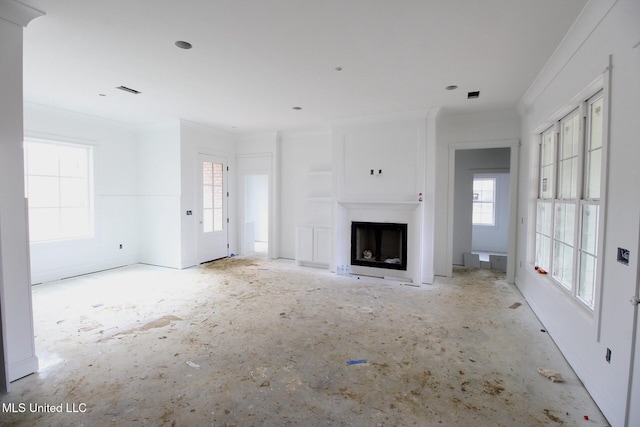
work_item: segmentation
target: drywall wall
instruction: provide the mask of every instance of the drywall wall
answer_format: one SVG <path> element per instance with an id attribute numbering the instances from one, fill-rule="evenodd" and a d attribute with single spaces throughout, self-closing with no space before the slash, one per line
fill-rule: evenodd
<path id="1" fill-rule="evenodd" d="M 138 230 L 140 242 L 139 262 L 147 264 L 176 268 L 181 268 L 180 191 L 180 122 L 176 120 L 166 123 L 146 126 L 138 129 L 137 158 L 137 177 L 139 189 L 138 202 Z"/>
<path id="2" fill-rule="evenodd" d="M 25 137 L 60 142 L 71 142 L 93 146 L 94 169 L 94 234 L 93 238 L 31 243 L 31 274 L 33 283 L 39 283 L 138 262 L 138 229 L 137 216 L 138 208 L 137 193 L 138 189 L 136 139 L 134 129 L 127 125 L 87 115 L 25 102 L 24 107 Z"/>
<path id="3" fill-rule="evenodd" d="M 486 113 L 470 114 L 447 116 L 444 111 L 438 116 L 437 125 L 436 167 L 435 200 L 435 222 L 434 247 L 439 248 L 434 254 L 434 270 L 436 275 L 448 275 L 451 269 L 448 259 L 453 253 L 453 249 L 448 240 L 448 230 L 454 217 L 454 212 L 450 212 L 449 197 L 453 190 L 449 185 L 449 157 L 453 155 L 453 147 L 462 143 L 470 145 L 476 144 L 480 147 L 489 144 L 496 144 L 519 139 L 520 133 L 519 117 L 516 111 L 511 110 Z"/>
<path id="4" fill-rule="evenodd" d="M 332 221 L 331 203 L 326 201 L 316 201 L 309 198 L 321 195 L 320 193 L 310 194 L 309 186 L 311 181 L 322 180 L 327 182 L 315 184 L 318 191 L 324 184 L 328 185 L 326 196 L 331 197 L 331 190 L 332 174 L 314 174 L 314 172 L 325 172 L 332 171 L 332 146 L 331 133 L 325 129 L 318 130 L 282 132 L 281 136 L 280 175 L 280 258 L 295 259 L 296 226 L 304 224 L 331 225 Z"/>
<path id="5" fill-rule="evenodd" d="M 619 0 L 590 2 L 536 80 L 521 101 L 523 155 L 521 164 L 519 210 L 522 218 L 518 226 L 518 265 L 516 283 L 557 344 L 612 425 L 640 425 L 638 410 L 634 412 L 636 418 L 626 418 L 629 392 L 629 381 L 635 308 L 629 302 L 638 281 L 638 258 L 632 254 L 628 267 L 616 261 L 616 250 L 619 246 L 633 251 L 638 248 L 640 200 L 637 189 L 640 178 L 637 161 L 640 157 L 640 147 L 638 143 L 640 107 L 638 103 L 640 66 L 640 28 L 637 24 L 640 16 L 640 1 Z M 606 208 L 604 212 L 604 251 L 600 255 L 603 262 L 602 288 L 596 297 L 596 311 L 592 313 L 582 309 L 549 278 L 535 273 L 534 265 L 536 174 L 538 133 L 555 118 L 568 103 L 586 98 L 593 83 L 602 78 L 606 92 L 610 88 L 608 169 L 606 187 Z M 612 351 L 611 363 L 604 360 L 607 347 Z M 640 389 L 636 375 L 636 391 Z"/>
<path id="6" fill-rule="evenodd" d="M 434 158 L 426 156 L 435 152 L 435 120 L 438 110 L 433 109 L 344 120 L 333 129 L 334 173 L 335 186 L 334 195 L 336 199 L 334 265 L 348 265 L 350 261 L 350 222 L 357 217 L 359 221 L 404 222 L 408 224 L 408 254 L 407 277 L 417 283 L 432 282 L 433 274 L 431 261 L 433 252 L 432 229 L 434 184 L 431 173 L 427 175 L 427 164 L 434 165 Z M 375 275 L 382 272 L 371 269 L 365 273 Z M 399 215 L 399 210 L 405 210 L 404 215 Z M 422 192 L 422 202 L 418 201 Z"/>
<path id="7" fill-rule="evenodd" d="M 453 229 L 453 263 L 457 265 L 463 265 L 463 254 L 476 250 L 480 250 L 506 253 L 509 216 L 509 179 L 498 180 L 496 199 L 496 226 L 472 226 L 472 213 L 473 203 L 472 199 L 473 179 L 475 173 L 508 173 L 510 165 L 510 148 L 489 148 L 482 149 L 457 150 L 455 154 L 455 169 Z"/>

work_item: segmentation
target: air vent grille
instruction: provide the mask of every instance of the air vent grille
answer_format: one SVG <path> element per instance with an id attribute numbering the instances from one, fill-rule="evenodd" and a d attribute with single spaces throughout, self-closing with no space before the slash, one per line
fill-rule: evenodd
<path id="1" fill-rule="evenodd" d="M 468 99 L 475 99 L 479 98 L 480 92 L 478 91 L 471 91 L 473 92 L 468 92 Z"/>
<path id="2" fill-rule="evenodd" d="M 137 90 L 124 86 L 120 86 L 115 89 L 117 89 L 134 94 L 140 94 L 141 92 Z"/>

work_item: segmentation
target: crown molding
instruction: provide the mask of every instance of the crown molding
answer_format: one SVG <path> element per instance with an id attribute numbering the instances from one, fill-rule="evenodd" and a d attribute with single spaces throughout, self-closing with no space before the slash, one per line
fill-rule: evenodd
<path id="1" fill-rule="evenodd" d="M 45 12 L 39 10 L 15 0 L 0 0 L 0 19 L 7 21 L 20 26 L 25 27 L 34 19 L 39 17 L 45 15 Z"/>

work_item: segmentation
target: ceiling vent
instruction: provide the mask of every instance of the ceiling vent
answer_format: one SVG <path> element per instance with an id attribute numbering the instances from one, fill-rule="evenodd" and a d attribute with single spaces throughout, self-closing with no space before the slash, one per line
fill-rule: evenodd
<path id="1" fill-rule="evenodd" d="M 479 98 L 480 91 L 474 91 L 472 92 L 468 92 L 468 99 L 475 99 Z"/>
<path id="2" fill-rule="evenodd" d="M 134 94 L 140 94 L 141 92 L 137 90 L 133 89 L 124 86 L 120 86 L 115 89 L 117 89 Z"/>

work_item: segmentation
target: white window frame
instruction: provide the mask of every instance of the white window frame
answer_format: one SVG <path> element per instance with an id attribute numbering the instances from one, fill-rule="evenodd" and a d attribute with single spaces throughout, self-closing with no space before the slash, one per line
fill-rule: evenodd
<path id="1" fill-rule="evenodd" d="M 94 205 L 94 147 L 88 144 L 27 137 L 24 141 L 25 196 L 28 202 L 30 233 L 30 243 L 37 244 L 93 238 L 95 234 Z M 67 175 L 61 171 L 60 161 L 58 157 L 57 172 L 52 171 L 33 171 L 29 163 L 29 151 L 36 148 L 33 144 L 48 145 L 54 153 L 69 148 L 76 148 L 84 151 L 86 162 L 81 169 L 83 175 Z M 47 202 L 40 202 L 37 207 L 34 195 L 29 201 L 31 178 L 58 179 L 58 193 L 50 198 Z M 52 227 L 52 231 L 45 236 L 39 236 L 33 232 L 32 226 L 35 222 L 36 211 L 41 209 L 58 210 L 58 218 L 46 226 Z M 81 211 L 84 225 L 81 229 L 71 230 L 64 225 L 74 221 L 65 221 L 65 218 L 69 219 L 71 210 Z M 60 189 L 63 185 L 64 179 L 68 182 L 75 181 L 75 185 L 80 183 L 81 191 L 77 192 L 77 188 L 70 194 L 74 194 L 73 201 L 65 200 Z"/>
<path id="2" fill-rule="evenodd" d="M 485 227 L 496 227 L 496 208 L 497 206 L 496 201 L 497 193 L 497 185 L 498 177 L 493 174 L 474 174 L 472 180 L 473 178 L 472 191 L 473 195 L 472 208 L 472 226 Z M 475 193 L 474 189 L 476 180 L 488 180 L 492 181 L 493 187 L 493 197 L 491 201 L 487 201 L 475 200 Z M 489 204 L 492 206 L 492 217 L 490 223 L 479 222 L 475 222 L 473 213 L 476 203 Z"/>
<path id="3" fill-rule="evenodd" d="M 535 240 L 535 268 L 548 273 L 551 281 L 577 301 L 581 306 L 592 312 L 596 309 L 601 286 L 602 258 L 604 210 L 604 194 L 606 186 L 606 156 L 608 120 L 606 110 L 608 99 L 607 92 L 601 87 L 590 91 L 589 95 L 563 109 L 565 113 L 539 134 L 538 183 L 537 190 Z M 573 190 L 574 194 L 564 194 L 559 190 L 562 183 L 560 175 L 560 147 L 562 124 L 577 112 L 579 116 L 579 133 L 577 159 L 577 179 Z M 600 173 L 598 198 L 587 198 L 587 189 L 589 169 L 588 158 L 591 146 L 591 114 L 590 105 L 602 98 L 602 143 L 600 155 Z M 596 230 L 596 243 L 588 249 L 584 248 L 583 235 L 583 224 L 585 209 L 593 209 L 594 205 L 597 213 Z M 552 187 L 545 191 L 542 172 L 545 165 L 544 138 L 553 132 L 553 172 L 550 177 Z M 581 294 L 583 260 L 588 258 L 594 262 L 590 298 L 584 298 Z M 557 216 L 563 206 L 573 209 L 572 215 L 563 217 L 567 222 L 572 221 L 574 227 L 570 230 L 562 230 L 558 228 L 560 222 Z M 566 271 L 566 264 L 558 266 L 559 246 L 570 247 L 570 271 Z M 544 223 L 550 213 L 550 224 L 545 230 Z M 570 232 L 569 241 L 565 239 L 566 232 Z"/>

